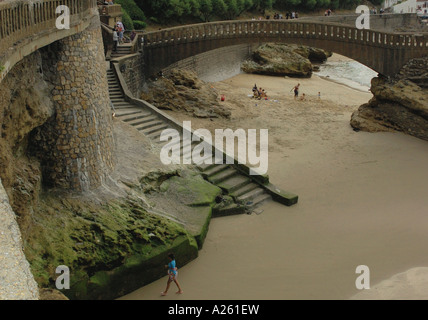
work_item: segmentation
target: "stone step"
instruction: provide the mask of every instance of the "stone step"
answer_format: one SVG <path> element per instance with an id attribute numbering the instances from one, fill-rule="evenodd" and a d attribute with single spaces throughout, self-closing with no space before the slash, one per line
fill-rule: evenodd
<path id="1" fill-rule="evenodd" d="M 235 190 L 231 192 L 231 195 L 235 198 L 236 198 L 259 187 L 259 185 L 255 183 L 251 182 L 251 183 L 246 184 Z"/>
<path id="2" fill-rule="evenodd" d="M 123 98 L 110 98 L 110 99 L 113 103 L 115 105 L 127 105 L 131 104 L 127 101 L 122 97 Z M 135 104 L 134 107 L 135 109 Z"/>
<path id="3" fill-rule="evenodd" d="M 155 133 L 159 131 L 161 131 L 169 127 L 168 126 L 168 125 L 164 123 L 161 122 L 159 125 L 153 126 L 146 129 L 140 130 L 143 134 L 148 135 Z M 160 137 L 160 132 L 159 135 Z"/>
<path id="4" fill-rule="evenodd" d="M 146 119 L 153 115 L 149 112 L 144 112 L 140 111 L 135 113 L 134 113 L 126 115 L 127 116 L 121 116 L 121 120 L 128 123 L 132 125 L 134 125 L 139 124 L 134 122 L 138 121 L 150 121 Z"/>
<path id="5" fill-rule="evenodd" d="M 136 127 L 137 126 L 153 121 L 157 119 L 157 117 L 152 115 L 149 115 L 144 117 L 132 120 L 126 121 L 124 121 L 131 125 Z"/>
<path id="6" fill-rule="evenodd" d="M 234 168 L 230 167 L 214 175 L 208 177 L 208 180 L 212 183 L 217 185 L 219 183 L 235 175 L 236 175 L 237 171 Z"/>
<path id="7" fill-rule="evenodd" d="M 119 107 L 123 105 L 132 105 L 135 109 L 135 105 L 131 104 L 123 98 L 110 98 L 110 99 L 114 105 L 114 106 L 118 106 Z"/>
<path id="8" fill-rule="evenodd" d="M 202 175 L 205 177 L 208 177 L 220 172 L 229 168 L 229 165 L 225 164 L 221 164 L 223 165 L 217 165 L 203 172 L 202 171 Z"/>
<path id="9" fill-rule="evenodd" d="M 218 186 L 229 193 L 231 193 L 248 184 L 252 181 L 249 177 L 242 175 L 235 175 L 219 183 Z"/>
<path id="10" fill-rule="evenodd" d="M 123 110 L 119 110 L 116 112 L 116 116 L 121 118 L 122 121 L 122 117 L 131 117 L 136 116 L 141 113 L 141 109 L 137 109 L 133 110 L 129 109 L 125 109 Z"/>
<path id="11" fill-rule="evenodd" d="M 161 128 L 155 132 L 152 133 L 147 135 L 147 137 L 153 140 L 158 141 L 159 141 L 160 137 L 162 133 L 165 129 L 169 128 L 170 127 L 166 124 L 165 123 L 165 127 Z"/>
<path id="12" fill-rule="evenodd" d="M 244 206 L 239 204 L 233 203 L 221 208 L 215 208 L 214 206 L 212 213 L 213 217 L 219 217 L 233 215 L 242 214 L 246 212 L 247 210 L 248 209 Z"/>
<path id="13" fill-rule="evenodd" d="M 265 192 L 252 199 L 251 201 L 247 202 L 246 206 L 250 208 L 251 209 L 253 209 L 262 203 L 268 200 L 272 200 L 272 196 Z"/>
<path id="14" fill-rule="evenodd" d="M 146 129 L 162 124 L 162 121 L 158 120 L 159 119 L 156 119 L 138 126 L 135 127 L 140 131 Z"/>
<path id="15" fill-rule="evenodd" d="M 197 168 L 201 171 L 205 171 L 212 168 L 217 165 L 214 162 L 214 157 L 211 164 L 205 164 L 197 165 Z"/>
<path id="16" fill-rule="evenodd" d="M 264 189 L 260 188 L 256 188 L 252 190 L 237 197 L 237 201 L 241 202 L 245 202 L 243 203 L 250 201 L 260 195 L 265 192 Z"/>
<path id="17" fill-rule="evenodd" d="M 128 105 L 123 104 L 119 105 L 114 104 L 114 106 L 115 110 L 126 109 L 130 109 L 135 108 L 135 106 L 131 104 L 126 104 Z"/>
<path id="18" fill-rule="evenodd" d="M 180 151 L 183 151 L 184 147 L 190 146 L 192 145 L 192 141 L 188 140 L 184 142 L 182 141 L 184 140 L 180 140 Z"/>

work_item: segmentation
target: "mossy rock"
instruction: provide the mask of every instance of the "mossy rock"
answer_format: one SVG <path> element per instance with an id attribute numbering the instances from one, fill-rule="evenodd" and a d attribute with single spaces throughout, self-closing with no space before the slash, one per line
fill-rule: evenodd
<path id="1" fill-rule="evenodd" d="M 70 289 L 61 291 L 70 299 L 85 299 L 116 298 L 156 279 L 161 275 L 155 268 L 163 269 L 164 261 L 159 265 L 161 259 L 166 257 L 167 252 L 174 250 L 182 265 L 197 257 L 198 247 L 195 238 L 181 226 L 163 217 L 147 212 L 140 199 L 124 199 L 97 206 L 77 199 L 62 199 L 51 197 L 42 200 L 40 206 L 33 215 L 34 223 L 25 240 L 25 254 L 30 263 L 33 274 L 40 287 L 55 287 L 55 280 L 58 276 L 55 272 L 57 266 L 64 265 L 70 268 Z"/>
<path id="2" fill-rule="evenodd" d="M 191 171 L 184 171 L 180 177 L 174 176 L 162 183 L 160 187 L 162 191 L 172 195 L 173 194 L 177 196 L 180 202 L 184 203 L 189 206 L 210 206 L 214 204 L 217 196 L 222 193 L 221 189 L 205 180 L 203 178 L 199 173 Z"/>
<path id="3" fill-rule="evenodd" d="M 168 262 L 168 253 L 173 251 L 178 262 L 183 265 L 198 257 L 198 249 L 196 243 L 193 238 L 184 235 L 175 239 L 172 244 L 158 247 L 150 253 L 142 254 L 136 254 L 126 259 L 124 264 L 112 270 L 104 271 L 98 271 L 83 284 L 86 289 L 72 290 L 64 293 L 73 299 L 114 299 L 129 293 L 160 278 L 166 274 L 165 266 Z"/>

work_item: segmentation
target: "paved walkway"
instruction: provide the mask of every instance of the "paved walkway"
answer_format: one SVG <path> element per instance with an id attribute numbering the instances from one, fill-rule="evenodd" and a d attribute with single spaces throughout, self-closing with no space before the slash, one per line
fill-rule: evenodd
<path id="1" fill-rule="evenodd" d="M 10 206 L 8 197 L 0 180 L 0 300 L 35 300 L 39 298 L 38 287 L 30 270 L 29 264 L 23 252 L 21 235 L 15 214 Z"/>

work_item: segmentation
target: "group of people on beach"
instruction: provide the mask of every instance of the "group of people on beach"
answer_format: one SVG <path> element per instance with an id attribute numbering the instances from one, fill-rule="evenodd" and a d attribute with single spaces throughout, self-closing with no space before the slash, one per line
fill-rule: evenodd
<path id="1" fill-rule="evenodd" d="M 253 94 L 252 98 L 259 100 L 268 100 L 267 93 L 262 87 L 258 88 L 256 83 L 252 89 Z M 294 98 L 295 100 L 300 99 L 298 100 L 305 101 L 306 99 L 306 95 L 304 92 L 299 98 L 300 83 L 299 83 L 293 87 L 289 92 L 293 91 L 294 93 Z M 320 101 L 321 97 L 321 93 L 319 92 L 318 92 L 318 98 Z"/>
<path id="2" fill-rule="evenodd" d="M 252 90 L 253 92 L 253 98 L 259 100 L 263 99 L 268 100 L 267 93 L 262 87 L 258 88 L 256 84 L 255 84 Z"/>

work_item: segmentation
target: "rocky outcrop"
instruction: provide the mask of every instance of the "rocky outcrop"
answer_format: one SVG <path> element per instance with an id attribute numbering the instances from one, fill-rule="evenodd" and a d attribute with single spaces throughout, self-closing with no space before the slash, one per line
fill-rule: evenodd
<path id="1" fill-rule="evenodd" d="M 301 77 L 309 77 L 312 75 L 313 67 L 312 63 L 321 63 L 327 60 L 333 53 L 323 50 L 300 45 L 295 45 L 271 43 L 266 44 L 262 45 L 253 52 L 252 60 L 245 61 L 242 65 L 242 70 L 247 73 L 252 73 L 270 75 Z"/>
<path id="2" fill-rule="evenodd" d="M 361 106 L 351 117 L 351 126 L 356 129 L 372 132 L 385 131 L 399 131 L 428 141 L 428 93 L 426 87 L 426 83 L 428 83 L 428 58 L 424 59 L 414 59 L 417 61 L 410 61 L 395 78 L 392 82 L 380 77 L 372 79 L 371 90 L 374 96 L 368 103 Z"/>
<path id="3" fill-rule="evenodd" d="M 161 109 L 179 111 L 184 111 L 196 117 L 205 118 L 219 118 L 217 117 L 229 118 L 231 114 L 230 110 L 220 104 L 220 98 L 217 92 L 206 83 L 199 79 L 195 73 L 191 71 L 182 69 L 172 69 L 166 74 L 148 82 L 148 88 L 142 93 L 141 98 Z"/>
<path id="4" fill-rule="evenodd" d="M 428 57 L 415 59 L 410 60 L 400 71 L 395 78 L 397 80 L 409 80 L 413 82 L 419 86 L 423 88 L 428 88 Z"/>

